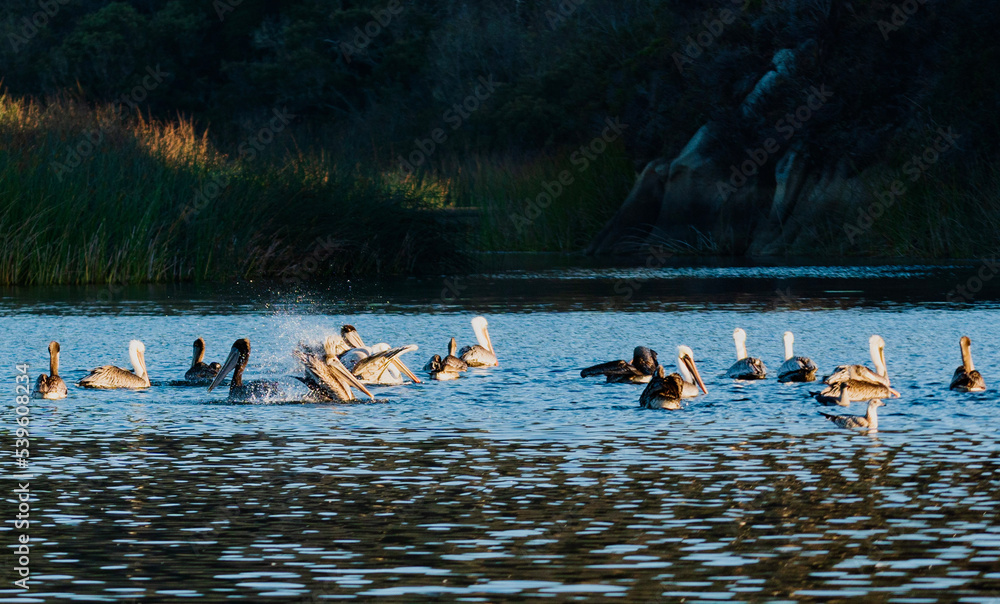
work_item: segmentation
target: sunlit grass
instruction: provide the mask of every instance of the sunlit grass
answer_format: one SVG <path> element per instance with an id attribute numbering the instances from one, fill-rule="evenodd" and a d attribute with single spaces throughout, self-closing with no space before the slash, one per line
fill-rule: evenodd
<path id="1" fill-rule="evenodd" d="M 439 257 L 447 239 L 419 209 L 440 205 L 434 196 L 387 181 L 377 169 L 340 163 L 321 156 L 301 155 L 251 161 L 221 153 L 188 121 L 161 122 L 121 116 L 115 107 L 86 108 L 65 100 L 44 104 L 0 95 L 0 226 L 5 234 L 0 250 L 0 282 L 7 284 L 94 283 L 221 279 L 257 276 L 286 279 L 344 274 L 399 274 Z M 309 257 L 323 260 L 305 276 L 300 263 Z"/>

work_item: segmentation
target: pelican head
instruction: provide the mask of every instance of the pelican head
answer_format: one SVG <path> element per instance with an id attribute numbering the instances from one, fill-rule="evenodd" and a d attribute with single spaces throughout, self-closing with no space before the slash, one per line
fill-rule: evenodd
<path id="1" fill-rule="evenodd" d="M 195 365 L 203 361 L 205 354 L 205 349 L 206 347 L 204 339 L 200 337 L 193 342 L 193 350 L 192 365 Z"/>
<path id="2" fill-rule="evenodd" d="M 645 346 L 639 346 L 634 349 L 632 365 L 647 375 L 654 374 L 658 365 L 658 361 L 656 352 Z"/>
<path id="3" fill-rule="evenodd" d="M 356 329 L 353 325 L 346 324 L 341 327 L 341 335 L 346 342 L 351 346 L 355 348 L 363 348 L 365 347 L 364 343 Z"/>
<path id="4" fill-rule="evenodd" d="M 882 337 L 878 335 L 872 335 L 869 340 L 871 358 L 875 366 L 877 375 L 887 377 L 887 369 L 884 352 L 885 343 Z"/>
<path id="5" fill-rule="evenodd" d="M 786 331 L 783 336 L 784 348 L 784 360 L 787 361 L 791 359 L 794 355 L 793 351 L 794 337 L 791 331 Z"/>
<path id="6" fill-rule="evenodd" d="M 238 386 L 242 385 L 242 372 L 248 360 L 250 352 L 250 341 L 246 338 L 242 338 L 235 341 L 231 348 L 229 355 L 209 387 L 207 391 L 211 392 L 218 384 L 222 382 L 226 375 L 235 369 L 235 372 L 230 384 Z"/>
<path id="7" fill-rule="evenodd" d="M 741 328 L 736 328 L 733 333 L 733 336 L 737 352 L 737 360 L 741 360 L 747 357 L 746 344 L 746 332 Z"/>
<path id="8" fill-rule="evenodd" d="M 477 316 L 471 322 L 478 344 L 491 352 L 495 353 L 491 341 L 488 330 L 488 323 L 485 317 Z"/>
<path id="9" fill-rule="evenodd" d="M 678 350 L 677 368 L 685 382 L 697 384 L 703 393 L 707 394 L 707 390 L 700 376 L 693 357 L 693 352 L 691 348 L 685 345 L 679 345 Z"/>
<path id="10" fill-rule="evenodd" d="M 131 340 L 129 346 L 129 353 L 130 359 L 134 368 L 134 373 L 141 378 L 147 378 L 147 373 L 146 366 L 144 358 L 145 348 L 143 343 L 138 340 Z"/>

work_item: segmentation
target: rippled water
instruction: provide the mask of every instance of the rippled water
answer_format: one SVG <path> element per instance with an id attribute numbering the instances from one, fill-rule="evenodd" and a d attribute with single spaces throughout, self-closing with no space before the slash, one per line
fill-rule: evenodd
<path id="1" fill-rule="evenodd" d="M 12 556 L 5 561 L 0 598 L 176 601 L 181 599 L 322 601 L 328 598 L 488 601 L 515 598 L 742 601 L 849 598 L 903 602 L 949 600 L 984 602 L 1000 599 L 1000 412 L 995 388 L 1000 385 L 1000 308 L 986 292 L 962 305 L 944 302 L 949 289 L 976 272 L 974 267 L 808 268 L 624 269 L 492 274 L 290 296 L 264 290 L 177 288 L 119 291 L 9 290 L 0 301 L 6 378 L 13 393 L 16 360 L 30 362 L 32 378 L 47 367 L 46 343 L 58 338 L 67 383 L 99 364 L 128 365 L 126 340 L 141 337 L 154 387 L 144 392 L 87 391 L 71 386 L 68 400 L 32 402 L 31 591 L 13 588 Z M 501 367 L 471 372 L 458 381 L 379 389 L 376 405 L 228 404 L 223 393 L 169 385 L 184 374 L 194 337 L 207 339 L 209 360 L 222 360 L 237 336 L 253 341 L 249 377 L 298 374 L 289 351 L 299 339 L 318 337 L 350 321 L 367 340 L 420 345 L 408 362 L 417 369 L 454 334 L 462 345 L 472 340 L 469 318 L 486 313 Z M 783 330 L 795 331 L 797 350 L 826 370 L 841 362 L 866 362 L 870 333 L 883 335 L 890 375 L 903 396 L 881 410 L 877 435 L 842 430 L 823 418 L 806 392 L 818 386 L 730 381 L 721 376 L 735 358 L 731 334 L 736 325 L 748 330 L 750 352 L 777 370 Z M 581 366 L 630 356 L 632 346 L 650 345 L 667 365 L 682 342 L 692 347 L 710 393 L 675 412 L 638 409 L 639 386 L 606 384 L 578 377 Z M 951 393 L 946 387 L 959 360 L 957 339 L 969 334 L 975 359 L 991 390 L 977 394 Z M 12 482 L 7 482 L 3 544 L 14 548 Z M 4 415 L 4 456 L 13 448 L 12 393 Z"/>

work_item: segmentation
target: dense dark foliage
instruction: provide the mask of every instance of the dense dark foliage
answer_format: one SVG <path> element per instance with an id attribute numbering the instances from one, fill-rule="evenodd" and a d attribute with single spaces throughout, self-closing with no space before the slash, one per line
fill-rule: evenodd
<path id="1" fill-rule="evenodd" d="M 243 161 L 242 174 L 307 174 L 317 164 L 324 176 L 299 179 L 304 192 L 285 199 L 248 181 L 240 204 L 279 211 L 296 198 L 314 197 L 315 208 L 346 207 L 330 183 L 365 173 L 363 191 L 403 191 L 403 206 L 436 209 L 475 204 L 482 210 L 479 249 L 580 249 L 621 202 L 635 169 L 656 157 L 673 157 L 706 120 L 721 124 L 718 154 L 738 157 L 773 134 L 777 121 L 803 103 L 811 87 L 824 86 L 835 92 L 826 107 L 801 127 L 795 142 L 817 163 L 848 158 L 853 169 L 899 165 L 938 128 L 952 127 L 963 138 L 922 185 L 925 197 L 911 194 L 905 214 L 910 219 L 938 212 L 928 201 L 947 193 L 979 209 L 993 207 L 994 161 L 998 152 L 1000 85 L 994 75 L 1000 56 L 998 3 L 972 0 L 687 0 L 509 0 L 480 4 L 454 0 L 288 0 L 10 0 L 0 4 L 0 66 L 8 99 L 29 99 L 40 107 L 9 104 L 5 132 L 16 138 L 0 145 L 0 159 L 13 173 L 26 164 L 44 166 L 90 126 L 80 107 L 91 107 L 106 120 L 110 106 L 140 142 L 145 120 L 193 127 L 176 144 L 189 149 L 204 131 L 211 148 L 196 162 L 205 172 L 192 173 L 195 191 L 230 161 Z M 573 151 L 600 133 L 609 116 L 629 125 L 599 169 L 590 172 L 538 219 L 531 218 L 530 200 L 569 163 Z M 874 241 L 872 253 L 967 254 L 945 232 L 923 233 L 915 220 L 912 233 Z M 296 117 L 280 137 L 257 150 L 268 162 L 250 166 L 245 142 L 260 132 L 277 108 Z M 744 102 L 784 48 L 796 50 L 798 62 L 772 83 L 778 92 L 747 109 Z M 419 242 L 390 252 L 393 267 L 435 267 L 415 230 L 381 240 Z M 108 159 L 74 173 L 74 200 L 107 195 L 89 186 L 99 163 L 113 189 L 115 162 Z M 19 194 L 41 209 L 67 189 L 51 186 L 42 174 L 29 189 L 8 188 L 8 204 Z M 416 181 L 400 173 L 398 157 L 410 157 L 439 128 L 448 136 L 421 163 Z M 259 214 L 248 241 L 294 238 L 271 217 Z M 161 185 L 164 222 L 191 200 L 191 187 L 174 192 Z M 42 131 L 55 122 L 43 108 L 74 108 L 79 124 Z M 185 278 L 202 270 L 192 259 L 190 272 L 165 268 L 150 279 Z M 363 247 L 379 233 L 358 231 L 351 246 Z M 179 234 L 163 255 L 184 255 Z M 70 279 L 101 280 L 111 276 L 87 273 Z M 105 244 L 121 256 L 125 248 L 113 238 Z M 337 212 L 331 211 L 321 219 L 339 225 Z M 936 238 L 938 243 L 926 247 L 913 241 Z M 87 266 L 104 262 L 96 252 Z M 878 231 L 901 221 L 883 221 Z M 31 125 L 15 123 L 30 114 Z M 208 160 L 218 150 L 219 166 Z"/>
<path id="2" fill-rule="evenodd" d="M 788 1 L 518 0 L 482 4 L 443 0 L 394 1 L 138 0 L 130 2 L 35 0 L 11 0 L 0 11 L 0 56 L 6 88 L 16 95 L 76 95 L 93 102 L 116 100 L 140 83 L 148 67 L 172 74 L 137 105 L 162 118 L 184 113 L 222 137 L 230 126 L 247 125 L 276 107 L 288 107 L 323 142 L 349 131 L 355 147 L 385 162 L 442 122 L 443 112 L 472 93 L 481 75 L 500 83 L 496 91 L 449 142 L 450 151 L 537 151 L 586 140 L 607 115 L 621 116 L 634 125 L 626 139 L 637 163 L 676 150 L 707 117 L 731 121 L 733 135 L 754 139 L 799 102 L 800 91 L 822 82 L 836 91 L 835 108 L 808 127 L 822 135 L 809 139 L 827 152 L 870 158 L 916 114 L 978 134 L 976 143 L 992 150 L 1000 91 L 993 73 L 1000 52 L 994 40 L 1000 21 L 995 2 L 922 0 L 890 1 L 796 0 Z M 765 107 L 749 120 L 735 110 L 781 48 L 806 49 L 808 58 L 786 82 L 788 106 Z M 715 34 L 723 11 L 735 17 Z M 698 54 L 680 62 L 677 53 Z"/>

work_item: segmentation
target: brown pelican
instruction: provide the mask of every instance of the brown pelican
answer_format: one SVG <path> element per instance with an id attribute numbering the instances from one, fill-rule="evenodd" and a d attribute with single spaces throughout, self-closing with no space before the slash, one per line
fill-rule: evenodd
<path id="1" fill-rule="evenodd" d="M 735 379 L 745 380 L 766 379 L 766 367 L 763 362 L 758 358 L 748 357 L 746 347 L 746 334 L 744 330 L 737 327 L 734 331 L 733 336 L 736 347 L 738 361 L 731 366 L 727 372 L 727 377 Z"/>
<path id="2" fill-rule="evenodd" d="M 486 318 L 481 316 L 473 317 L 471 322 L 478 344 L 471 346 L 463 347 L 460 352 L 460 359 L 466 363 L 469 367 L 487 367 L 498 366 L 499 363 L 492 345 L 488 330 L 488 324 Z"/>
<path id="3" fill-rule="evenodd" d="M 784 355 L 785 361 L 780 367 L 778 373 L 778 382 L 810 382 L 815 380 L 817 370 L 817 366 L 808 358 L 794 356 L 793 349 L 794 337 L 791 331 L 786 331 L 783 336 L 784 344 Z"/>
<path id="4" fill-rule="evenodd" d="M 205 351 L 205 341 L 200 337 L 193 342 L 193 353 L 191 366 L 185 374 L 185 380 L 194 383 L 211 383 L 218 373 L 221 367 L 219 363 L 215 362 L 208 364 L 204 363 Z"/>
<path id="5" fill-rule="evenodd" d="M 844 406 L 844 402 L 865 401 L 877 398 L 897 398 L 901 394 L 891 387 L 884 358 L 884 341 L 879 335 L 872 335 L 869 340 L 870 354 L 876 368 L 875 372 L 862 365 L 854 365 L 838 366 L 833 374 L 824 378 L 827 387 L 820 393 L 814 394 L 820 402 L 828 403 L 833 402 Z"/>
<path id="6" fill-rule="evenodd" d="M 277 382 L 262 380 L 255 380 L 245 383 L 243 381 L 243 374 L 249 358 L 251 348 L 249 339 L 243 338 L 235 341 L 226 360 L 208 388 L 209 393 L 220 384 L 230 371 L 233 371 L 233 376 L 230 382 L 228 399 L 232 401 L 249 402 L 257 402 L 282 396 L 283 392 Z"/>
<path id="7" fill-rule="evenodd" d="M 372 346 L 366 346 L 355 328 L 351 325 L 343 325 L 341 331 L 342 340 L 352 348 L 338 355 L 341 362 L 366 384 L 399 385 L 405 383 L 400 372 L 416 384 L 422 382 L 399 357 L 403 354 L 417 349 L 416 345 L 391 348 L 387 343 L 379 343 Z"/>
<path id="8" fill-rule="evenodd" d="M 633 359 L 631 363 L 621 360 L 606 362 L 581 370 L 580 377 L 588 377 L 598 375 L 605 375 L 607 383 L 646 383 L 650 382 L 658 366 L 657 355 L 655 351 L 643 346 L 637 346 L 633 352 Z"/>
<path id="9" fill-rule="evenodd" d="M 310 391 L 310 400 L 317 401 L 354 401 L 355 397 L 352 388 L 356 388 L 374 400 L 373 394 L 335 357 L 324 359 L 317 355 L 294 349 L 293 354 L 304 365 L 306 377 L 296 377 L 301 381 L 306 384 Z"/>
<path id="10" fill-rule="evenodd" d="M 451 372 L 462 372 L 467 371 L 468 365 L 457 356 L 457 344 L 455 338 L 451 337 L 449 344 L 449 354 L 443 359 L 438 355 L 433 355 L 430 361 L 425 365 L 424 370 L 433 372 L 437 368 L 442 367 L 440 364 L 443 363 L 443 367 Z"/>
<path id="11" fill-rule="evenodd" d="M 960 340 L 962 363 L 955 371 L 950 385 L 950 389 L 966 392 L 975 392 L 984 391 L 986 388 L 985 382 L 980 372 L 975 370 L 971 355 L 971 340 L 966 336 L 962 336 Z"/>
<path id="12" fill-rule="evenodd" d="M 131 340 L 129 344 L 129 354 L 131 362 L 134 368 L 134 372 L 110 365 L 102 366 L 92 370 L 90 374 L 82 379 L 77 385 L 88 388 L 115 389 L 143 389 L 151 386 L 144 359 L 145 348 L 143 343 L 138 340 Z"/>
<path id="13" fill-rule="evenodd" d="M 856 381 L 877 383 L 888 387 L 892 386 L 887 374 L 884 352 L 885 342 L 879 335 L 872 335 L 869 340 L 870 355 L 875 367 L 875 372 L 863 365 L 843 365 L 836 367 L 833 374 L 823 378 L 824 383 L 832 385 L 848 381 Z"/>
<path id="14" fill-rule="evenodd" d="M 439 381 L 446 381 L 458 379 L 461 375 L 461 372 L 453 367 L 446 364 L 444 360 L 438 355 L 434 355 L 424 369 L 429 371 L 432 379 Z"/>
<path id="15" fill-rule="evenodd" d="M 681 398 L 688 398 L 697 396 L 702 393 L 707 394 L 707 390 L 701 378 L 694 361 L 693 356 L 693 351 L 688 346 L 682 345 L 678 347 L 678 354 L 677 365 L 678 371 L 683 380 Z"/>
<path id="16" fill-rule="evenodd" d="M 50 359 L 50 375 L 43 374 L 39 375 L 35 383 L 33 394 L 34 398 L 40 398 L 54 400 L 62 399 L 66 397 L 68 392 L 66 384 L 58 374 L 60 346 L 57 341 L 51 341 L 48 347 Z"/>
<path id="17" fill-rule="evenodd" d="M 872 399 L 868 405 L 866 416 L 846 415 L 836 415 L 827 413 L 820 411 L 822 415 L 839 426 L 846 428 L 860 428 L 867 429 L 871 432 L 877 431 L 878 423 L 877 408 L 886 404 L 880 399 Z"/>
<path id="18" fill-rule="evenodd" d="M 674 373 L 667 375 L 662 365 L 658 367 L 640 396 L 640 406 L 644 408 L 657 409 L 668 409 L 675 410 L 681 408 L 681 401 L 685 383 L 681 375 Z"/>

